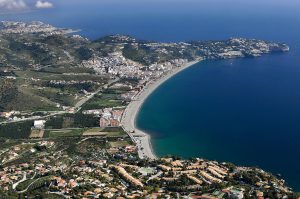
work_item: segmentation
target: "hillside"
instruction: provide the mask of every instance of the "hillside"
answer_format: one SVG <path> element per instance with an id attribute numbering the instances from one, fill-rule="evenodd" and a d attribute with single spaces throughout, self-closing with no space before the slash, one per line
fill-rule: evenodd
<path id="1" fill-rule="evenodd" d="M 143 79 L 149 75 L 143 72 L 148 70 L 155 71 L 154 77 L 159 75 L 159 71 L 167 70 L 160 65 L 175 64 L 180 64 L 180 60 L 192 61 L 198 59 L 222 59 L 251 56 L 259 56 L 265 53 L 280 51 L 287 51 L 288 47 L 284 44 L 248 39 L 232 39 L 221 41 L 197 41 L 174 43 L 164 43 L 140 40 L 128 36 L 118 35 L 107 36 L 91 41 L 78 35 L 69 34 L 70 30 L 58 28 L 39 22 L 26 23 L 18 22 L 0 22 L 0 80 L 1 84 L 0 105 L 0 111 L 7 111 L 16 110 L 21 111 L 44 110 L 62 110 L 62 106 L 73 107 L 79 100 L 86 96 L 81 92 L 94 92 L 98 88 L 117 76 L 127 78 Z M 128 66 L 134 67 L 128 71 Z"/>

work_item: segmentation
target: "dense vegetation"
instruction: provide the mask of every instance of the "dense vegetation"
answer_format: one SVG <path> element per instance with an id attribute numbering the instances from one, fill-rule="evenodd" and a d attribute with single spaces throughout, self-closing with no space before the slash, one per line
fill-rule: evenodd
<path id="1" fill-rule="evenodd" d="M 99 118 L 93 115 L 86 115 L 81 113 L 78 113 L 74 114 L 66 114 L 61 116 L 57 116 L 53 117 L 46 121 L 46 128 L 48 129 L 52 129 L 71 128 L 80 128 L 91 127 L 95 127 L 99 126 Z"/>
<path id="2" fill-rule="evenodd" d="M 31 131 L 31 127 L 33 126 L 33 121 L 28 121 L 24 122 L 12 123 L 4 124 L 0 125 L 0 137 L 11 138 L 17 139 L 22 138 L 28 138 L 29 135 Z"/>
<path id="3" fill-rule="evenodd" d="M 12 109 L 11 104 L 11 103 L 17 96 L 19 92 L 18 91 L 16 86 L 15 85 L 14 81 L 6 80 L 6 79 L 4 80 L 0 79 L 0 111 L 4 111 L 6 109 Z"/>

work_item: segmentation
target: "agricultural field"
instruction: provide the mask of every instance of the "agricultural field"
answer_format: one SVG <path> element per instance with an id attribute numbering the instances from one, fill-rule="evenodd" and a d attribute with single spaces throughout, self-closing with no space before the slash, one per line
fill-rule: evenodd
<path id="1" fill-rule="evenodd" d="M 50 138 L 69 137 L 73 137 L 90 136 L 94 136 L 113 137 L 126 137 L 127 135 L 125 131 L 120 127 L 113 127 L 101 128 L 95 127 L 97 128 L 75 128 L 55 129 L 46 129 L 44 134 L 44 138 Z"/>
<path id="2" fill-rule="evenodd" d="M 118 137 L 127 136 L 126 132 L 120 127 L 107 127 L 105 128 L 92 128 L 88 129 L 83 132 L 83 136 L 101 136 L 114 137 Z"/>
<path id="3" fill-rule="evenodd" d="M 82 106 L 82 110 L 100 109 L 107 108 L 118 107 L 126 105 L 124 101 L 121 99 L 120 94 L 100 93 L 96 95 L 90 100 L 85 104 Z"/>
<path id="4" fill-rule="evenodd" d="M 75 113 L 77 114 L 66 114 L 53 117 L 47 120 L 45 125 L 46 125 L 45 129 L 53 129 L 72 128 L 83 128 L 98 127 L 99 125 L 99 118 L 93 115 L 86 115 L 79 113 Z"/>
<path id="5" fill-rule="evenodd" d="M 113 147 L 118 148 L 119 147 L 123 147 L 131 144 L 130 143 L 128 140 L 121 140 L 119 141 L 109 142 L 110 146 Z"/>
<path id="6" fill-rule="evenodd" d="M 50 138 L 67 137 L 78 137 L 82 136 L 82 132 L 85 130 L 80 128 L 76 128 L 74 129 L 57 129 L 45 130 L 44 137 L 46 138 Z"/>
<path id="7" fill-rule="evenodd" d="M 44 130 L 42 129 L 36 129 L 32 128 L 31 130 L 31 134 L 30 132 L 29 138 L 43 138 L 44 134 Z"/>

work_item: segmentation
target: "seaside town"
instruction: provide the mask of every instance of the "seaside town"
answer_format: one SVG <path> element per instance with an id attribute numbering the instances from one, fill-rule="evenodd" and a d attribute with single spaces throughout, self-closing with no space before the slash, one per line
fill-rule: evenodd
<path id="1" fill-rule="evenodd" d="M 0 30 L 5 33 L 12 34 L 31 33 L 41 33 L 45 35 L 50 35 L 61 34 L 65 34 L 73 32 L 72 30 L 57 28 L 48 24 L 43 23 L 39 21 L 35 21 L 30 23 L 21 22 L 7 21 L 1 21 L 0 24 Z"/>
<path id="2" fill-rule="evenodd" d="M 13 58 L 1 53 L 0 82 L 0 198 L 210 198 L 297 198 L 297 194 L 290 188 L 280 176 L 275 176 L 258 168 L 236 166 L 230 163 L 221 163 L 198 158 L 184 160 L 177 156 L 163 157 L 156 157 L 151 147 L 149 135 L 135 127 L 135 118 L 143 102 L 151 92 L 171 76 L 200 61 L 208 59 L 227 59 L 252 56 L 260 56 L 266 53 L 289 51 L 288 45 L 258 40 L 235 38 L 223 41 L 166 43 L 140 41 L 128 36 L 117 35 L 104 37 L 94 41 L 90 41 L 79 36 L 66 34 L 65 29 L 58 29 L 41 22 L 26 23 L 12 22 L 3 22 L 0 26 L 0 50 L 10 53 Z M 24 52 L 19 52 L 20 45 L 25 48 Z M 31 51 L 39 51 L 39 57 Z M 30 58 L 29 63 L 23 57 Z"/>

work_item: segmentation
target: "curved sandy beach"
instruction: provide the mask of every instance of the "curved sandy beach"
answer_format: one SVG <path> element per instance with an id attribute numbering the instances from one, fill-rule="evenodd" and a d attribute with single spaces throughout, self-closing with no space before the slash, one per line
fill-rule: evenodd
<path id="1" fill-rule="evenodd" d="M 139 111 L 146 98 L 156 89 L 163 83 L 170 78 L 176 74 L 197 63 L 202 60 L 198 60 L 189 62 L 182 66 L 174 69 L 158 79 L 148 82 L 144 89 L 139 92 L 135 98 L 126 108 L 123 114 L 122 118 L 121 123 L 124 129 L 129 135 L 133 141 L 137 144 L 139 157 L 144 158 L 156 159 L 157 158 L 152 148 L 151 143 L 151 139 L 150 135 L 142 131 L 136 127 L 136 118 Z"/>

